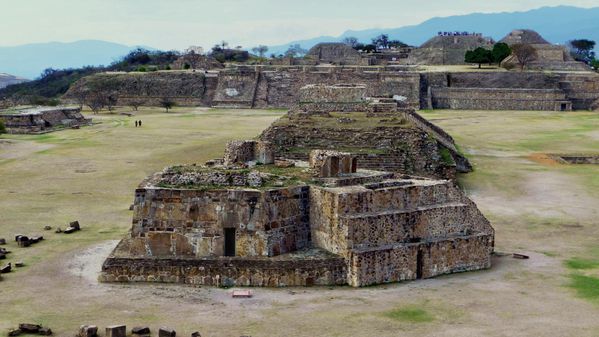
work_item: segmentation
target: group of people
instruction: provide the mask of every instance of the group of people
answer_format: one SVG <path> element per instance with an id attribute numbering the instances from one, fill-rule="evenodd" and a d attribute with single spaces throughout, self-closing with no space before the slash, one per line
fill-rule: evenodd
<path id="1" fill-rule="evenodd" d="M 454 32 L 440 32 L 442 31 L 438 32 L 438 36 L 482 36 L 482 34 L 480 33 L 470 33 L 465 31 L 463 32 L 456 31 Z"/>
<path id="2" fill-rule="evenodd" d="M 141 127 L 142 125 L 142 121 L 140 120 L 136 120 L 135 123 L 135 127 Z"/>

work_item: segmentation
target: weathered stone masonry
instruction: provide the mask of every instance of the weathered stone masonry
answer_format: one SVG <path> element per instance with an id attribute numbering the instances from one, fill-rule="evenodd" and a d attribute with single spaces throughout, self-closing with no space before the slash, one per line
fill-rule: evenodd
<path id="1" fill-rule="evenodd" d="M 147 105 L 157 105 L 162 98 L 167 97 L 181 105 L 247 108 L 290 108 L 301 100 L 299 89 L 307 85 L 322 84 L 329 85 L 346 84 L 363 85 L 367 97 L 390 97 L 396 94 L 405 97 L 408 106 L 417 109 L 446 108 L 458 109 L 462 108 L 475 109 L 508 110 L 538 108 L 534 110 L 555 110 L 555 104 L 543 104 L 537 107 L 537 103 L 547 99 L 548 93 L 556 93 L 556 97 L 550 97 L 552 102 L 563 101 L 570 102 L 574 111 L 595 108 L 599 101 L 599 75 L 591 72 L 567 73 L 511 72 L 428 73 L 396 67 L 328 66 L 294 66 L 286 67 L 264 66 L 240 66 L 219 71 L 203 72 L 165 72 L 134 74 L 109 73 L 90 76 L 78 81 L 64 97 L 75 101 L 80 92 L 109 88 L 119 94 L 119 103 L 124 105 L 133 100 L 140 101 Z M 490 93 L 495 96 L 492 103 L 479 99 Z"/>
<path id="2" fill-rule="evenodd" d="M 122 241 L 104 264 L 101 277 L 103 281 L 173 282 L 200 285 L 233 286 L 277 286 L 342 285 L 361 286 L 430 277 L 442 274 L 488 268 L 493 247 L 493 228 L 471 202 L 449 180 L 435 180 L 405 176 L 396 178 L 392 173 L 355 170 L 356 158 L 347 153 L 321 151 L 312 153 L 311 172 L 316 175 L 311 184 L 293 182 L 291 186 L 276 188 L 217 187 L 213 186 L 157 187 L 166 172 L 172 176 L 173 169 L 145 180 L 136 192 L 132 230 L 130 236 Z M 231 169 L 191 167 L 181 177 L 208 170 L 218 176 Z M 229 152 L 242 151 L 243 146 L 235 145 Z M 241 174 L 248 169 L 234 169 Z"/>

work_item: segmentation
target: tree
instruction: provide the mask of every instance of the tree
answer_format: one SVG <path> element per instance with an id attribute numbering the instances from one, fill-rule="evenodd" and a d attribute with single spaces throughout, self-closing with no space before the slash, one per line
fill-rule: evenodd
<path id="1" fill-rule="evenodd" d="M 141 100 L 133 100 L 129 101 L 129 106 L 131 106 L 134 111 L 138 111 L 138 108 L 144 104 L 145 102 Z"/>
<path id="2" fill-rule="evenodd" d="M 356 49 L 356 46 L 358 46 L 359 42 L 357 38 L 352 36 L 348 36 L 350 37 L 346 37 L 341 41 L 345 44 L 355 49 Z"/>
<path id="3" fill-rule="evenodd" d="M 408 47 L 408 44 L 405 43 L 399 40 L 392 40 L 388 42 L 388 46 L 391 48 L 403 48 Z"/>
<path id="4" fill-rule="evenodd" d="M 107 95 L 102 91 L 94 91 L 87 95 L 86 99 L 86 103 L 89 108 L 91 109 L 94 114 L 96 114 L 102 109 L 106 106 L 107 100 Z"/>
<path id="5" fill-rule="evenodd" d="M 363 45 L 362 48 L 359 48 L 365 52 L 370 53 L 376 52 L 377 48 L 376 45 L 372 44 L 366 44 L 368 45 Z"/>
<path id="6" fill-rule="evenodd" d="M 599 60 L 595 59 L 591 61 L 591 68 L 592 66 L 595 70 L 599 70 Z"/>
<path id="7" fill-rule="evenodd" d="M 389 47 L 389 36 L 386 34 L 382 34 L 372 39 L 372 44 L 374 44 L 377 48 L 381 49 L 385 49 Z"/>
<path id="8" fill-rule="evenodd" d="M 106 96 L 106 102 L 105 104 L 108 110 L 112 113 L 115 109 L 116 105 L 118 102 L 119 97 L 117 92 L 112 92 Z"/>
<path id="9" fill-rule="evenodd" d="M 528 44 L 516 44 L 512 46 L 512 53 L 516 58 L 519 65 L 520 65 L 521 71 L 524 70 L 525 66 L 537 59 L 537 52 L 535 48 Z"/>
<path id="10" fill-rule="evenodd" d="M 192 51 L 182 57 L 185 61 L 184 69 L 197 69 L 201 64 L 205 57 L 201 55 L 196 53 L 195 51 Z"/>
<path id="11" fill-rule="evenodd" d="M 300 44 L 292 44 L 285 53 L 285 56 L 288 57 L 297 57 L 305 55 L 307 52 L 307 50 L 302 48 Z"/>
<path id="12" fill-rule="evenodd" d="M 510 56 L 512 52 L 512 49 L 505 43 L 496 43 L 493 48 L 492 53 L 493 61 L 498 64 L 506 58 Z"/>
<path id="13" fill-rule="evenodd" d="M 588 64 L 595 59 L 595 53 L 593 50 L 595 46 L 596 42 L 591 40 L 585 39 L 577 39 L 569 41 L 569 45 L 572 52 L 572 56 L 578 61 L 584 62 Z"/>
<path id="14" fill-rule="evenodd" d="M 483 63 L 491 63 L 493 60 L 493 55 L 492 51 L 481 47 L 474 50 L 467 51 L 465 55 L 465 63 L 474 63 L 478 64 L 478 68 L 481 68 Z"/>
<path id="15" fill-rule="evenodd" d="M 256 55 L 257 53 L 260 58 L 263 58 L 267 51 L 268 51 L 268 47 L 264 45 L 260 45 L 251 49 Z"/>
<path id="16" fill-rule="evenodd" d="M 167 97 L 163 98 L 159 101 L 161 107 L 165 108 L 166 112 L 168 113 L 170 109 L 176 105 L 176 103 L 171 99 Z"/>
<path id="17" fill-rule="evenodd" d="M 223 40 L 224 41 L 221 41 L 220 45 L 222 48 L 223 49 L 224 49 L 229 46 L 229 43 Z"/>

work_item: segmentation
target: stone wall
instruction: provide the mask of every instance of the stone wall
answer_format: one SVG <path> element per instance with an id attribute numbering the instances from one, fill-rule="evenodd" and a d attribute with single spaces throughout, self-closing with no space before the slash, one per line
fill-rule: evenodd
<path id="1" fill-rule="evenodd" d="M 322 252 L 308 251 L 302 254 L 269 258 L 248 258 L 226 257 L 197 259 L 183 258 L 119 257 L 118 252 L 127 242 L 121 242 L 113 254 L 103 264 L 100 280 L 104 282 L 161 282 L 211 286 L 249 286 L 266 287 L 343 285 L 347 283 L 346 274 L 346 265 L 344 259 Z"/>
<path id="2" fill-rule="evenodd" d="M 223 255 L 225 243 L 224 228 L 235 228 L 235 256 L 274 256 L 308 247 L 310 238 L 307 216 L 309 210 L 308 189 L 305 185 L 297 187 L 264 191 L 254 190 L 189 190 L 158 188 L 141 188 L 136 190 L 132 231 L 131 235 L 142 248 L 141 252 L 148 252 L 153 256 L 193 255 L 198 257 Z"/>
<path id="3" fill-rule="evenodd" d="M 450 88 L 432 88 L 432 106 L 436 109 L 486 110 L 531 110 L 554 111 L 568 111 L 572 110 L 572 103 L 567 99 L 565 94 L 562 90 L 556 89 L 519 89 L 497 88 L 460 88 L 452 87 Z"/>
<path id="4" fill-rule="evenodd" d="M 354 287 L 420 278 L 425 278 L 447 273 L 488 268 L 494 244 L 494 232 L 489 223 L 472 202 L 468 199 L 449 181 L 405 180 L 349 188 L 311 188 L 310 199 L 322 207 L 311 207 L 310 217 L 314 245 L 345 257 L 348 264 L 348 283 Z"/>
<path id="5" fill-rule="evenodd" d="M 218 82 L 218 73 L 199 71 L 174 71 L 160 72 L 136 73 L 104 73 L 92 75 L 84 78 L 74 83 L 63 98 L 75 102 L 81 99 L 88 91 L 99 91 L 118 94 L 118 105 L 126 105 L 133 101 L 140 102 L 144 105 L 159 106 L 162 99 L 168 98 L 182 106 L 196 106 L 200 105 L 211 106 Z"/>
<path id="6" fill-rule="evenodd" d="M 313 103 L 356 103 L 363 102 L 366 97 L 366 86 L 358 84 L 341 84 L 333 85 L 311 84 L 303 87 L 300 90 L 299 102 L 302 103 L 308 102 Z"/>
<path id="7" fill-rule="evenodd" d="M 599 99 L 599 91 L 595 88 L 599 80 L 599 75 L 591 72 L 560 73 L 542 72 L 493 72 L 433 73 L 410 71 L 410 68 L 392 67 L 369 67 L 349 66 L 345 67 L 283 66 L 239 66 L 220 71 L 210 72 L 177 71 L 145 73 L 106 73 L 86 77 L 72 86 L 64 98 L 73 101 L 86 91 L 99 89 L 113 91 L 118 94 L 120 105 L 126 105 L 133 101 L 139 101 L 147 105 L 158 105 L 163 98 L 170 98 L 179 105 L 188 106 L 210 106 L 244 108 L 291 108 L 302 100 L 300 93 L 302 88 L 308 85 L 333 86 L 341 84 L 353 84 L 365 87 L 364 97 L 391 97 L 395 95 L 406 97 L 406 106 L 413 108 L 432 108 L 430 88 L 463 88 L 486 89 L 499 88 L 522 89 L 543 89 L 564 90 L 574 109 L 589 109 L 595 100 Z M 484 109 L 497 110 L 497 107 L 489 106 Z M 347 109 L 353 108 L 352 103 L 348 103 Z M 503 98 L 509 101 L 512 97 Z"/>

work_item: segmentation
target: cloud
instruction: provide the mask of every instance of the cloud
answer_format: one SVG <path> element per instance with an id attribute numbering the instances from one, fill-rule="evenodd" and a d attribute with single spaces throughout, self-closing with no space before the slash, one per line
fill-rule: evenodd
<path id="1" fill-rule="evenodd" d="M 485 1 L 453 0 L 450 4 L 445 0 L 379 0 L 375 3 L 362 0 L 304 0 L 300 2 L 287 0 L 220 0 L 216 1 L 196 0 L 52 0 L 0 0 L 3 9 L 0 13 L 0 30 L 19 34 L 0 34 L 0 45 L 13 45 L 37 42 L 99 39 L 133 45 L 145 45 L 165 49 L 182 49 L 190 45 L 201 45 L 207 48 L 222 40 L 249 47 L 259 44 L 282 44 L 293 40 L 325 35 L 337 36 L 349 29 L 388 28 L 416 24 L 434 16 L 445 16 L 475 12 L 491 12 L 525 10 L 543 6 L 564 4 L 563 0 L 489 0 Z M 596 0 L 569 0 L 567 4 L 588 7 L 596 6 Z"/>

